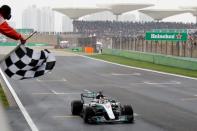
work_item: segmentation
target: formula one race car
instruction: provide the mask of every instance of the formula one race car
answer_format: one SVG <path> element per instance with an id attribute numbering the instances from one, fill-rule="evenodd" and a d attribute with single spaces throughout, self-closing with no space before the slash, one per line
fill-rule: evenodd
<path id="1" fill-rule="evenodd" d="M 78 115 L 82 117 L 85 123 L 94 124 L 104 122 L 121 122 L 132 123 L 134 122 L 134 118 L 132 106 L 128 105 L 121 106 L 120 102 L 118 102 L 112 99 L 106 98 L 108 97 L 103 96 L 102 92 L 88 92 L 86 93 L 82 93 L 81 96 L 81 100 L 76 100 L 71 102 L 71 109 L 72 115 Z"/>

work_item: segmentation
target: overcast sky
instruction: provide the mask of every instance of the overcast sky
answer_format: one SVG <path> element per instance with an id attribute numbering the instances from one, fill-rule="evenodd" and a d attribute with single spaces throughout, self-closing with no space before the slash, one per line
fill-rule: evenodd
<path id="1" fill-rule="evenodd" d="M 23 10 L 29 6 L 34 5 L 35 5 L 38 7 L 44 7 L 48 6 L 52 8 L 58 7 L 81 6 L 96 6 L 96 4 L 100 4 L 119 3 L 146 3 L 155 4 L 156 6 L 150 8 L 168 8 L 172 9 L 173 8 L 177 9 L 180 6 L 197 6 L 197 0 L 0 0 L 0 5 L 7 4 L 11 6 L 12 10 L 12 17 L 11 21 L 13 21 L 16 23 L 16 27 L 19 28 L 21 27 L 21 14 Z M 195 22 L 195 18 L 190 14 L 186 14 L 184 15 L 179 15 L 179 16 L 168 19 L 165 20 L 170 21 L 174 21 L 179 20 L 180 22 L 180 17 L 182 18 L 183 22 Z"/>

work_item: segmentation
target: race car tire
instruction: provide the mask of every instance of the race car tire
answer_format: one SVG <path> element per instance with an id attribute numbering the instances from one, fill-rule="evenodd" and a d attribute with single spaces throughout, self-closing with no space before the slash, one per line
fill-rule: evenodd
<path id="1" fill-rule="evenodd" d="M 84 110 L 83 118 L 85 123 L 90 123 L 88 124 L 93 123 L 95 122 L 90 119 L 95 115 L 95 114 L 92 108 L 90 107 L 86 107 Z"/>
<path id="2" fill-rule="evenodd" d="M 71 104 L 71 109 L 72 115 L 80 115 L 80 114 L 82 111 L 83 107 L 83 103 L 79 100 L 74 100 L 76 101 L 72 101 Z"/>
<path id="3" fill-rule="evenodd" d="M 122 114 L 126 116 L 128 124 L 129 123 L 133 123 L 134 121 L 133 109 L 132 106 L 128 105 L 124 105 L 126 106 L 123 106 L 122 110 Z"/>

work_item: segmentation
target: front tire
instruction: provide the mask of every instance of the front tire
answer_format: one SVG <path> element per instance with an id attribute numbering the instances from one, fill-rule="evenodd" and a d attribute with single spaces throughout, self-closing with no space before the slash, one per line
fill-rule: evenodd
<path id="1" fill-rule="evenodd" d="M 134 122 L 134 118 L 132 106 L 129 105 L 125 105 L 122 109 L 122 115 L 125 115 L 128 123 L 133 123 Z"/>
<path id="2" fill-rule="evenodd" d="M 80 115 L 80 114 L 82 111 L 83 107 L 83 103 L 79 100 L 74 100 L 76 101 L 72 101 L 71 104 L 71 109 L 72 115 Z"/>
<path id="3" fill-rule="evenodd" d="M 90 123 L 88 124 L 93 123 L 94 123 L 91 119 L 95 114 L 92 108 L 91 107 L 87 107 L 84 109 L 84 113 L 83 118 L 85 123 Z"/>

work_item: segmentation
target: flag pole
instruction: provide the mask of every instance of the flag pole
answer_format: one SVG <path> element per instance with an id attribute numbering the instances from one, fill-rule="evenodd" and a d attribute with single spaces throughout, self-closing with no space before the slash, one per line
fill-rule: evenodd
<path id="1" fill-rule="evenodd" d="M 34 31 L 31 35 L 26 38 L 25 40 L 27 40 L 33 36 L 33 35 L 37 33 L 37 31 Z"/>

